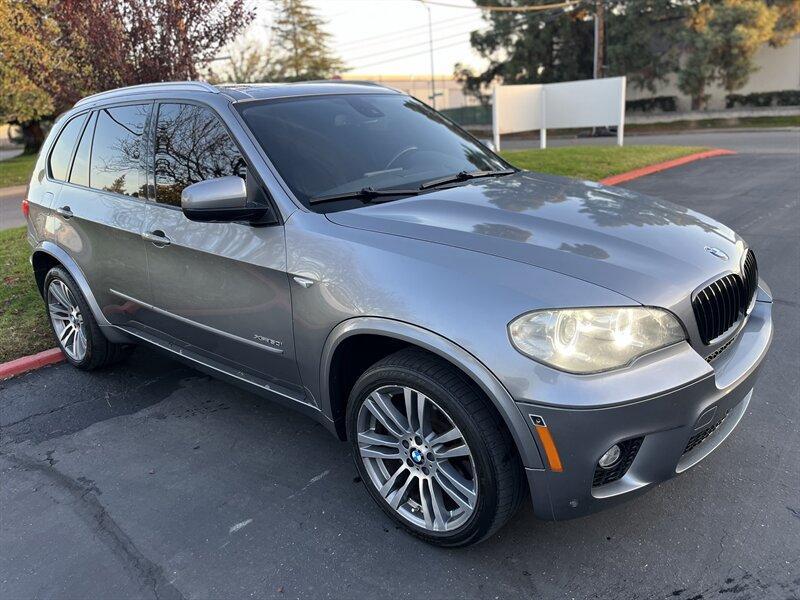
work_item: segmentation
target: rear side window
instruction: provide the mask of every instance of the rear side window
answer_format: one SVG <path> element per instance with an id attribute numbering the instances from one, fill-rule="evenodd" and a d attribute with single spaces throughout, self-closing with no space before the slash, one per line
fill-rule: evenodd
<path id="1" fill-rule="evenodd" d="M 81 132 L 83 124 L 86 118 L 86 113 L 74 118 L 67 123 L 61 131 L 50 156 L 50 174 L 55 179 L 62 180 L 66 180 L 69 173 L 70 163 L 75 144 Z"/>
<path id="2" fill-rule="evenodd" d="M 246 177 L 246 165 L 237 147 L 222 124 L 210 109 L 194 105 L 180 104 L 163 104 L 159 106 L 156 130 L 155 165 L 156 187 L 156 202 L 178 206 L 182 190 L 190 184 L 209 179 L 234 175 Z"/>
<path id="3" fill-rule="evenodd" d="M 143 104 L 106 108 L 97 111 L 96 122 L 90 162 L 90 184 L 92 188 L 137 197 L 146 195 L 147 178 L 146 174 L 147 158 L 145 128 L 151 104 Z"/>
<path id="4" fill-rule="evenodd" d="M 90 184 L 90 173 L 89 168 L 91 148 L 97 113 L 93 113 L 83 133 L 77 149 L 69 179 L 71 183 L 88 187 Z"/>

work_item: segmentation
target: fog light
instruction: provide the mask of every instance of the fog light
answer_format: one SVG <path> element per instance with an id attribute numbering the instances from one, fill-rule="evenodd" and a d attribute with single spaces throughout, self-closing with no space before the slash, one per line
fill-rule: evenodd
<path id="1" fill-rule="evenodd" d="M 618 462 L 621 455 L 621 451 L 619 446 L 615 444 L 604 453 L 598 462 L 599 466 L 605 469 L 607 469 L 611 467 Z"/>

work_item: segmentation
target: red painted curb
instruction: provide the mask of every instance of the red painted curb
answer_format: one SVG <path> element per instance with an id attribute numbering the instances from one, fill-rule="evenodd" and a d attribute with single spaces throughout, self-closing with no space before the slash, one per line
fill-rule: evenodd
<path id="1" fill-rule="evenodd" d="M 0 364 L 0 380 L 5 379 L 52 364 L 60 362 L 65 359 L 61 350 L 57 348 L 53 348 L 33 355 L 23 357 L 4 363 Z"/>
<path id="2" fill-rule="evenodd" d="M 601 179 L 600 183 L 607 185 L 614 185 L 665 170 L 703 159 L 719 156 L 737 154 L 733 151 L 724 149 L 716 149 L 688 155 L 680 158 L 651 165 L 620 174 Z"/>

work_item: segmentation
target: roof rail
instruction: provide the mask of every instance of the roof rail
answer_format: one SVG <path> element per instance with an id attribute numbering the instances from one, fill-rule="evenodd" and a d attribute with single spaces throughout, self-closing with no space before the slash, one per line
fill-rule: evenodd
<path id="1" fill-rule="evenodd" d="M 144 92 L 152 90 L 157 91 L 204 91 L 214 93 L 219 93 L 219 89 L 205 81 L 175 81 L 173 82 L 160 82 L 136 85 L 113 89 L 97 93 L 83 98 L 76 102 L 74 106 L 78 106 L 93 101 L 131 93 Z"/>
<path id="2" fill-rule="evenodd" d="M 313 80 L 293 82 L 293 83 L 306 84 L 330 83 L 337 84 L 368 85 L 378 87 L 388 87 L 380 83 L 370 80 L 355 80 L 333 79 L 322 79 L 318 80 Z"/>

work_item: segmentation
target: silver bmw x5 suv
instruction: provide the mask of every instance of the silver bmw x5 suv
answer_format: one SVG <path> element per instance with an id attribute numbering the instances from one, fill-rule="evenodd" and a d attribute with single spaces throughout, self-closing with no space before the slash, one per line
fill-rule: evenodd
<path id="1" fill-rule="evenodd" d="M 370 495 L 391 518 L 425 541 L 448 546 L 468 545 L 489 536 L 513 515 L 529 491 L 536 515 L 546 520 L 580 516 L 632 497 L 696 464 L 721 444 L 744 416 L 772 335 L 770 289 L 759 279 L 755 255 L 742 238 L 725 226 L 688 209 L 621 189 L 516 169 L 444 117 L 407 95 L 377 85 L 333 83 L 215 87 L 198 81 L 139 86 L 106 92 L 79 101 L 54 127 L 39 157 L 25 204 L 33 270 L 61 348 L 71 364 L 86 371 L 118 361 L 133 344 L 146 344 L 263 396 L 303 411 L 351 444 L 356 466 Z"/>

